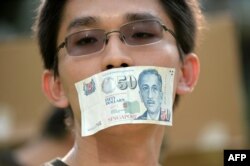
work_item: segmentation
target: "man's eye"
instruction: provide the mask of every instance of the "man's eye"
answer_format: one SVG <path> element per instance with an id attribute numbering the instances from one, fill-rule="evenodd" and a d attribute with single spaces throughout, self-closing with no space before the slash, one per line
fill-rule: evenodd
<path id="1" fill-rule="evenodd" d="M 86 38 L 82 38 L 76 42 L 76 45 L 79 46 L 83 46 L 96 43 L 97 41 L 97 39 L 93 37 L 84 37 Z"/>
<path id="2" fill-rule="evenodd" d="M 154 34 L 145 32 L 136 32 L 138 33 L 134 33 L 132 36 L 132 38 L 139 39 L 146 39 L 154 37 Z"/>
<path id="3" fill-rule="evenodd" d="M 149 87 L 145 86 L 143 87 L 142 88 L 143 92 L 144 91 L 148 90 L 148 88 Z"/>
<path id="4" fill-rule="evenodd" d="M 153 87 L 153 91 L 158 91 L 158 88 L 157 87 Z"/>

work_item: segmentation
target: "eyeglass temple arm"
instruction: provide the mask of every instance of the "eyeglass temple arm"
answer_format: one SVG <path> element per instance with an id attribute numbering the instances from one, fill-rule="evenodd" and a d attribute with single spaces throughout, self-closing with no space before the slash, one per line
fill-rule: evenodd
<path id="1" fill-rule="evenodd" d="M 181 61 L 183 62 L 184 60 L 184 52 L 182 48 L 181 47 L 180 43 L 177 38 L 176 34 L 170 29 L 165 26 L 166 25 L 161 24 L 164 30 L 169 32 L 175 39 L 177 43 L 178 53 L 179 51 Z"/>
<path id="2" fill-rule="evenodd" d="M 66 46 L 64 45 L 67 43 L 64 42 L 60 44 L 57 49 L 57 51 L 58 53 L 60 49 Z"/>

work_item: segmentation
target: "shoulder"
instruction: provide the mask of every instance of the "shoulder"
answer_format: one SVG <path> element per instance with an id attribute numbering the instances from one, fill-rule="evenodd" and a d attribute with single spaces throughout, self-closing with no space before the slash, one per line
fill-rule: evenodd
<path id="1" fill-rule="evenodd" d="M 138 120 L 146 120 L 147 118 L 147 112 L 146 110 L 143 114 L 136 118 Z"/>

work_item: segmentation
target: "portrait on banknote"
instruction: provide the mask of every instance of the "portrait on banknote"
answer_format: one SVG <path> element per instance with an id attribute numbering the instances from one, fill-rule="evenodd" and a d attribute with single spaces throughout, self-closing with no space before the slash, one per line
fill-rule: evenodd
<path id="1" fill-rule="evenodd" d="M 161 105 L 163 97 L 162 86 L 162 78 L 158 71 L 154 69 L 148 69 L 142 71 L 139 76 L 138 82 L 139 86 L 139 92 L 141 99 L 144 104 L 146 108 L 145 112 L 136 119 L 140 120 L 144 120 L 148 119 L 155 120 L 165 120 L 167 119 L 165 115 L 167 111 L 161 110 Z"/>

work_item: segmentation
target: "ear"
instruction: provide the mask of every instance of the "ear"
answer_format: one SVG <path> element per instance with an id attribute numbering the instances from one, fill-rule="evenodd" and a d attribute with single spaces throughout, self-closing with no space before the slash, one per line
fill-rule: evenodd
<path id="1" fill-rule="evenodd" d="M 180 95 L 186 94 L 192 92 L 198 80 L 200 69 L 200 65 L 198 57 L 194 53 L 190 53 L 184 57 L 184 61 L 181 67 L 180 76 L 178 81 L 176 93 Z"/>
<path id="2" fill-rule="evenodd" d="M 49 70 L 45 70 L 42 77 L 42 88 L 44 93 L 50 102 L 55 106 L 61 108 L 65 108 L 69 105 L 67 97 L 66 97 L 60 80 L 59 77 L 55 77 L 53 72 Z"/>

